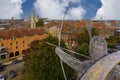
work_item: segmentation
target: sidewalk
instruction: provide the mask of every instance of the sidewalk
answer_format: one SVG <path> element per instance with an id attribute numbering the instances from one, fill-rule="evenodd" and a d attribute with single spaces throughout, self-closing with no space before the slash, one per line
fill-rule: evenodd
<path id="1" fill-rule="evenodd" d="M 12 63 L 12 61 L 8 61 L 10 62 L 2 63 L 4 65 L 8 65 Z"/>
<path id="2" fill-rule="evenodd" d="M 7 65 L 11 64 L 14 60 L 13 60 L 6 62 L 2 63 L 3 65 Z M 20 58 L 17 58 L 17 60 L 22 60 L 22 57 L 18 57 Z"/>

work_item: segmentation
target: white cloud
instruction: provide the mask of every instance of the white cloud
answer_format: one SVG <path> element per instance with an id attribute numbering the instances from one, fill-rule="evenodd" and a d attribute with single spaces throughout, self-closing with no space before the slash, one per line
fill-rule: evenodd
<path id="1" fill-rule="evenodd" d="M 4 19 L 8 19 L 9 17 L 9 19 L 13 17 L 16 18 L 21 18 L 22 13 L 23 15 L 22 7 L 22 3 L 25 1 L 23 0 L 0 0 L 0 18 Z"/>
<path id="2" fill-rule="evenodd" d="M 68 1 L 66 0 L 37 0 L 35 3 L 35 9 L 39 16 L 42 17 L 52 19 L 62 19 L 65 12 L 65 8 L 67 7 L 68 3 Z M 66 17 L 66 19 L 82 19 L 84 14 L 86 13 L 84 9 L 84 8 L 79 5 L 78 7 L 74 8 L 70 8 L 70 9 Z M 72 0 L 74 4 L 75 3 L 79 3 L 82 1 L 80 0 Z"/>
<path id="3" fill-rule="evenodd" d="M 76 8 L 71 8 L 68 13 L 69 13 L 67 16 L 68 19 L 73 19 L 73 20 L 77 19 L 78 20 L 83 19 L 83 17 L 86 13 L 86 11 L 80 6 Z"/>
<path id="4" fill-rule="evenodd" d="M 95 19 L 100 19 L 101 15 L 103 19 L 108 19 L 106 20 L 113 19 L 120 19 L 120 0 L 101 0 L 102 4 L 102 6 L 97 12 Z"/>

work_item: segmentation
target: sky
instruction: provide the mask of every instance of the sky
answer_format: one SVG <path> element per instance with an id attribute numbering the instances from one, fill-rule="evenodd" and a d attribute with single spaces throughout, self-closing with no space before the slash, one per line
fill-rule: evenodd
<path id="1" fill-rule="evenodd" d="M 120 20 L 120 4 L 119 6 L 120 0 L 4 0 L 0 0 L 0 19 L 11 19 L 13 17 L 17 19 L 25 18 L 29 18 L 27 17 L 31 16 L 32 8 L 34 8 L 35 12 L 35 14 L 41 18 L 56 19 L 63 19 L 63 17 L 65 14 L 67 7 L 69 8 L 68 9 L 65 19 L 73 20 L 90 19 L 99 20 L 102 16 L 102 19 L 107 20 Z M 68 4 L 71 1 L 71 4 L 68 6 Z"/>

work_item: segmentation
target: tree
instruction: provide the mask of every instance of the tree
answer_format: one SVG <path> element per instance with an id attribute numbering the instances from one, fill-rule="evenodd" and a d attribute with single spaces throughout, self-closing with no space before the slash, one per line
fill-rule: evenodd
<path id="1" fill-rule="evenodd" d="M 88 43 L 83 43 L 80 47 L 80 44 L 77 48 L 77 52 L 83 54 L 87 56 L 89 55 L 89 47 Z"/>
<path id="2" fill-rule="evenodd" d="M 119 36 L 117 37 L 116 38 L 116 42 L 120 44 L 120 36 Z"/>
<path id="3" fill-rule="evenodd" d="M 86 28 L 84 28 L 83 32 L 77 36 L 77 41 L 79 45 L 80 46 L 78 46 L 76 51 L 81 54 L 88 56 L 89 56 L 89 43 L 90 39 L 89 41 L 89 36 L 88 32 Z M 92 28 L 92 37 L 96 35 L 98 35 L 98 34 L 95 28 Z"/>
<path id="4" fill-rule="evenodd" d="M 88 32 L 86 28 L 84 28 L 83 32 L 76 37 L 78 37 L 77 40 L 78 44 L 81 45 L 84 43 L 88 43 L 89 45 L 89 36 Z M 92 37 L 96 35 L 98 35 L 98 34 L 95 28 L 92 28 Z"/>
<path id="5" fill-rule="evenodd" d="M 44 21 L 41 19 L 40 18 L 38 22 L 36 22 L 36 27 L 43 27 L 44 25 Z"/>
<path id="6" fill-rule="evenodd" d="M 115 48 L 115 47 L 117 40 L 115 36 L 110 36 L 110 37 L 106 39 L 108 43 L 108 48 Z"/>
<path id="7" fill-rule="evenodd" d="M 92 37 L 96 36 L 97 34 L 98 36 L 98 33 L 96 29 L 94 28 L 92 28 Z"/>
<path id="8" fill-rule="evenodd" d="M 120 44 L 120 36 L 110 36 L 110 37 L 106 39 L 108 43 L 108 48 L 115 48 L 116 46 L 116 44 Z"/>
<path id="9" fill-rule="evenodd" d="M 51 36 L 49 36 L 49 37 L 41 41 L 36 41 L 32 42 L 30 46 L 31 46 L 31 53 L 28 54 L 28 58 L 25 65 L 26 65 L 26 75 L 25 80 L 64 80 L 63 74 L 61 68 L 60 64 L 60 60 L 56 53 L 55 52 L 55 47 L 49 46 L 51 45 L 46 44 L 46 42 L 51 42 L 49 43 L 56 44 L 57 46 L 58 42 L 58 39 Z M 68 80 L 72 80 L 73 72 L 73 70 L 65 64 L 64 65 L 65 69 L 67 77 L 68 77 Z M 65 48 L 66 48 L 65 44 L 62 39 L 61 44 L 61 46 Z"/>

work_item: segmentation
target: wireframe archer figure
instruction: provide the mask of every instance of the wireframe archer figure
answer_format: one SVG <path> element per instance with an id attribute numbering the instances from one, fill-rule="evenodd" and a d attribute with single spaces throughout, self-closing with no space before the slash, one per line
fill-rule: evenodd
<path id="1" fill-rule="evenodd" d="M 96 36 L 92 38 L 90 42 L 89 53 L 91 57 L 91 59 L 89 60 L 83 61 L 83 62 L 72 56 L 64 52 L 64 51 L 57 47 L 55 51 L 56 53 L 64 63 L 65 63 L 77 72 L 78 73 L 77 77 L 78 75 L 78 80 L 79 80 L 80 76 L 82 76 L 89 68 L 90 67 L 98 60 L 107 55 L 108 55 L 107 50 L 107 44 L 106 40 L 98 36 Z M 107 78 L 107 80 L 120 80 L 120 66 L 118 65 L 115 66 L 115 67 L 110 73 Z"/>

